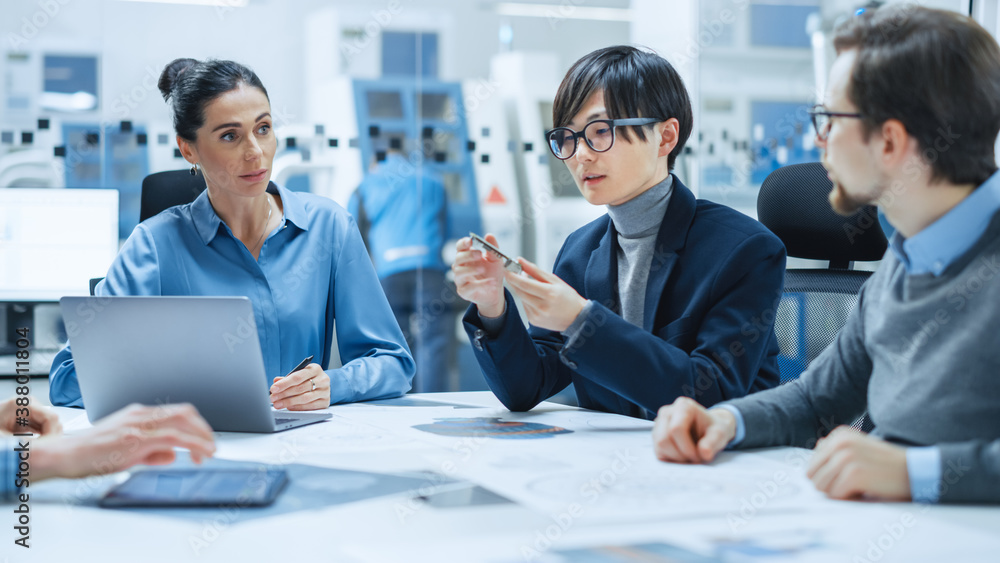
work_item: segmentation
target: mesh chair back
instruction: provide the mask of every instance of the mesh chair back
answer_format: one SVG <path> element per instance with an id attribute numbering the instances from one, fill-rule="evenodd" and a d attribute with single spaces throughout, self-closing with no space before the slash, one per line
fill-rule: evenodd
<path id="1" fill-rule="evenodd" d="M 790 257 L 830 261 L 830 268 L 823 270 L 790 269 L 786 271 L 784 294 L 775 317 L 775 329 L 781 348 L 779 363 L 782 383 L 797 378 L 811 361 L 832 342 L 857 302 L 857 294 L 870 273 L 847 269 L 852 262 L 880 260 L 886 250 L 887 242 L 879 224 L 875 208 L 867 205 L 849 218 L 836 214 L 830 206 L 828 199 L 832 184 L 820 162 L 784 166 L 768 175 L 760 190 L 757 204 L 759 220 L 782 240 Z"/>
<path id="2" fill-rule="evenodd" d="M 781 383 L 798 378 L 812 360 L 830 344 L 847 321 L 858 300 L 858 292 L 871 273 L 851 270 L 793 269 L 786 272 L 784 291 L 775 320 L 775 331 L 780 347 L 779 364 Z"/>
<path id="3" fill-rule="evenodd" d="M 775 331 L 780 345 L 779 366 L 782 383 L 798 378 L 812 360 L 832 342 L 857 304 L 859 290 L 871 272 L 849 270 L 851 262 L 880 260 L 886 251 L 887 242 L 877 219 L 876 208 L 868 205 L 849 217 L 836 214 L 829 205 L 828 198 L 832 185 L 824 168 L 817 162 L 783 167 L 770 174 L 761 187 L 757 203 L 758 219 L 782 240 L 790 257 L 829 261 L 829 269 L 787 269 L 783 296 L 775 316 Z M 874 427 L 866 413 L 852 425 L 868 433 Z"/>
<path id="4" fill-rule="evenodd" d="M 847 269 L 851 261 L 876 261 L 881 259 L 887 247 L 887 241 L 879 224 L 875 207 L 867 206 L 847 218 L 832 211 L 827 197 L 833 186 L 820 163 L 807 163 L 782 167 L 770 174 L 761 186 L 757 201 L 758 219 L 784 242 L 789 256 L 807 259 L 831 261 L 831 268 Z"/>

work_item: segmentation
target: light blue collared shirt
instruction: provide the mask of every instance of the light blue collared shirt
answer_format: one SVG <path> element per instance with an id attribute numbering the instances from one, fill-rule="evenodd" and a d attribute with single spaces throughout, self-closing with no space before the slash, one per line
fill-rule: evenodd
<path id="1" fill-rule="evenodd" d="M 174 207 L 138 225 L 120 251 L 106 277 L 96 288 L 96 295 L 190 295 L 245 296 L 252 301 L 267 378 L 262 384 L 269 388 L 274 377 L 284 375 L 311 354 L 331 378 L 331 404 L 397 396 L 409 391 L 415 365 L 380 285 L 353 218 L 332 200 L 311 194 L 291 192 L 271 182 L 267 190 L 281 197 L 284 213 L 279 226 L 264 240 L 257 261 L 214 211 L 206 191 L 190 204 Z M 50 375 L 50 401 L 56 406 L 83 406 L 69 344 L 54 359 Z M 329 370 L 334 326 L 343 367 Z"/>
<path id="2" fill-rule="evenodd" d="M 982 237 L 994 215 L 1000 210 L 1000 171 L 998 171 L 946 214 L 907 240 L 897 230 L 890 239 L 890 248 L 903 265 L 909 275 L 931 274 L 938 277 Z M 906 449 L 907 469 L 913 501 L 934 503 L 939 500 L 939 487 L 941 480 L 940 450 L 937 446 L 925 447 L 911 447 Z M 743 440 L 746 430 L 742 414 L 734 407 L 727 405 L 718 405 L 735 414 L 737 428 L 735 437 L 727 447 L 735 447 Z"/>
<path id="3" fill-rule="evenodd" d="M 904 266 L 909 275 L 932 274 L 939 277 L 944 270 L 976 243 L 985 231 L 994 214 L 1000 209 L 1000 172 L 993 175 L 951 210 L 936 221 L 908 239 L 897 231 L 890 237 L 890 248 Z"/>

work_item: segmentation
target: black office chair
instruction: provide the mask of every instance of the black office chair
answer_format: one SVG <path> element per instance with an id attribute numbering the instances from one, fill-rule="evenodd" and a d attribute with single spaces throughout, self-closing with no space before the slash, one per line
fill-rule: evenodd
<path id="1" fill-rule="evenodd" d="M 146 176 L 142 183 L 140 207 L 140 223 L 168 208 L 192 202 L 206 187 L 205 179 L 200 175 L 191 175 L 189 170 L 178 170 L 159 172 Z"/>
<path id="2" fill-rule="evenodd" d="M 189 170 L 166 171 L 152 174 L 145 177 L 141 185 L 140 218 L 141 222 L 171 207 L 192 202 L 206 187 L 204 178 L 200 175 L 191 175 Z M 93 297 L 96 286 L 103 278 L 90 278 L 90 293 Z"/>
<path id="3" fill-rule="evenodd" d="M 789 257 L 828 261 L 829 267 L 816 269 L 787 269 L 783 296 L 775 316 L 775 331 L 780 345 L 779 366 L 782 383 L 798 378 L 812 360 L 833 341 L 857 303 L 859 290 L 872 272 L 851 270 L 855 261 L 879 261 L 886 251 L 887 241 L 879 223 L 875 207 L 867 206 L 849 217 L 838 216 L 829 205 L 828 197 L 832 184 L 820 163 L 808 163 L 783 167 L 770 174 L 763 183 L 758 196 L 757 207 L 759 220 L 780 238 L 785 245 Z M 854 425 L 867 432 L 873 428 L 866 414 Z"/>

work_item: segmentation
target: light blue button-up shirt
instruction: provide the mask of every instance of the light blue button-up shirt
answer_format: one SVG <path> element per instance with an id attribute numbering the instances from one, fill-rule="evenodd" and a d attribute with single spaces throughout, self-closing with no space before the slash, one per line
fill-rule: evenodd
<path id="1" fill-rule="evenodd" d="M 897 231 L 890 239 L 890 248 L 904 266 L 908 274 L 917 275 L 930 273 L 937 276 L 974 245 L 984 233 L 993 216 L 1000 208 L 1000 173 L 996 173 L 951 210 L 936 221 L 908 239 L 904 237 Z"/>
<path id="2" fill-rule="evenodd" d="M 897 231 L 890 237 L 890 248 L 903 265 L 909 275 L 929 274 L 939 276 L 982 237 L 994 215 L 1000 210 L 1000 172 L 996 172 L 956 206 L 936 221 L 908 239 Z M 912 499 L 919 502 L 938 502 L 941 477 L 940 449 L 933 447 L 911 447 L 906 450 L 907 467 Z M 745 435 L 745 423 L 739 410 L 729 405 L 720 405 L 714 408 L 724 408 L 735 415 L 737 426 L 736 434 L 729 447 L 737 446 Z"/>
<path id="3" fill-rule="evenodd" d="M 271 182 L 267 190 L 281 197 L 284 213 L 279 226 L 264 240 L 257 261 L 215 212 L 205 191 L 193 203 L 172 208 L 138 225 L 117 256 L 106 277 L 96 288 L 96 295 L 169 295 L 246 296 L 252 301 L 267 378 L 260 383 L 268 388 L 274 377 L 285 374 L 311 354 L 331 378 L 331 404 L 397 396 L 409 391 L 415 365 L 380 285 L 353 218 L 332 200 L 311 194 L 291 192 Z M 55 357 L 50 374 L 50 400 L 54 406 L 83 406 L 69 344 Z M 332 340 L 335 332 L 343 367 L 330 369 Z"/>

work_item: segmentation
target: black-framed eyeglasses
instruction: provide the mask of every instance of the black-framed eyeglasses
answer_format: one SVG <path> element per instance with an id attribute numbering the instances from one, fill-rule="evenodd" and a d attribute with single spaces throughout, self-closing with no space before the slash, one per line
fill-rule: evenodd
<path id="1" fill-rule="evenodd" d="M 579 138 L 583 138 L 593 152 L 605 152 L 611 149 L 616 138 L 615 129 L 619 126 L 636 126 L 647 125 L 663 121 L 665 119 L 653 118 L 624 118 L 620 119 L 609 119 L 595 120 L 586 124 L 582 131 L 577 132 L 567 127 L 558 127 L 545 132 L 546 140 L 551 151 L 556 158 L 563 160 L 571 158 L 576 152 Z"/>
<path id="2" fill-rule="evenodd" d="M 812 107 L 808 112 L 811 117 L 812 123 L 817 136 L 821 140 L 825 141 L 828 136 L 832 122 L 832 118 L 837 117 L 860 119 L 864 117 L 859 113 L 832 112 L 827 110 L 825 106 L 819 104 Z"/>

